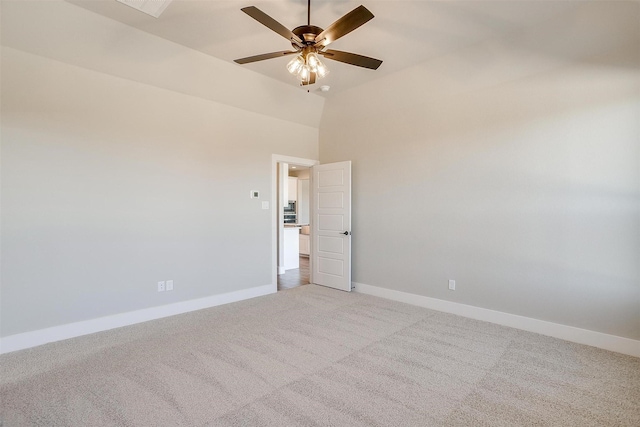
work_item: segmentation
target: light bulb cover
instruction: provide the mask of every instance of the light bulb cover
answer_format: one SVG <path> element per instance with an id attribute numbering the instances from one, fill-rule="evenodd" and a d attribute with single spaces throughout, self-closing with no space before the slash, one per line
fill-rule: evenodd
<path id="1" fill-rule="evenodd" d="M 307 66 L 308 64 L 311 69 L 311 71 L 315 72 L 321 63 L 319 59 L 317 54 L 314 52 L 310 52 L 312 53 L 307 54 L 306 60 Z"/>
<path id="2" fill-rule="evenodd" d="M 301 82 L 306 83 L 308 83 L 310 79 L 311 70 L 309 66 L 305 64 L 306 65 L 303 65 L 299 72 L 298 76 Z"/>
<path id="3" fill-rule="evenodd" d="M 319 63 L 315 71 L 318 78 L 322 78 L 326 76 L 329 72 L 329 70 L 324 64 L 320 63 Z"/>
<path id="4" fill-rule="evenodd" d="M 290 61 L 287 65 L 287 69 L 291 74 L 296 75 L 301 71 L 301 69 L 305 64 L 304 58 L 303 58 L 301 54 Z"/>

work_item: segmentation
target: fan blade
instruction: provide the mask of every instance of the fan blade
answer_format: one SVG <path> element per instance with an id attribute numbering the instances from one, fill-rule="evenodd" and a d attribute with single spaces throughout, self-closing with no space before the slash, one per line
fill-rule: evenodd
<path id="1" fill-rule="evenodd" d="M 328 50 L 318 53 L 329 59 L 357 66 L 375 70 L 381 65 L 383 61 L 369 57 L 364 56 L 352 53 L 334 50 Z"/>
<path id="2" fill-rule="evenodd" d="M 237 64 L 245 64 L 265 60 L 284 56 L 299 53 L 296 51 L 278 51 L 280 52 L 275 52 L 258 55 L 253 56 L 234 60 Z"/>
<path id="3" fill-rule="evenodd" d="M 291 31 L 275 20 L 265 13 L 260 10 L 254 6 L 251 6 L 240 9 L 245 13 L 256 20 L 275 32 L 279 34 L 288 40 L 302 46 L 303 44 L 301 39 Z"/>
<path id="4" fill-rule="evenodd" d="M 320 46 L 325 46 L 363 25 L 375 16 L 367 9 L 361 5 L 337 20 L 326 29 L 319 34 L 315 39 L 316 44 Z"/>

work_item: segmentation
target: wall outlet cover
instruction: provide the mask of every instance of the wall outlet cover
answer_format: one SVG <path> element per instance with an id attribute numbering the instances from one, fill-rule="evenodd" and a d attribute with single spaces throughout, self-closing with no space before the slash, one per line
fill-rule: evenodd
<path id="1" fill-rule="evenodd" d="M 165 290 L 165 283 L 164 281 L 161 281 L 157 282 L 157 291 L 160 292 L 164 292 Z"/>

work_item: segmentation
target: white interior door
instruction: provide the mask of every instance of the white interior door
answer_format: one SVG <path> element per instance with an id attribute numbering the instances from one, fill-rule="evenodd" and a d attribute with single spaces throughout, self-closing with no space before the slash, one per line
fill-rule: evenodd
<path id="1" fill-rule="evenodd" d="M 351 291 L 351 161 L 340 162 L 313 166 L 312 193 L 312 207 L 313 211 L 312 232 L 312 274 L 311 278 L 313 283 L 346 291 Z"/>

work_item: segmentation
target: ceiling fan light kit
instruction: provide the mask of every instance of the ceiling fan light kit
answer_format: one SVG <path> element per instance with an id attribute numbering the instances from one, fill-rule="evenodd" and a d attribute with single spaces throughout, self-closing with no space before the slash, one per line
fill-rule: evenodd
<path id="1" fill-rule="evenodd" d="M 325 49 L 329 44 L 359 27 L 373 18 L 373 14 L 362 5 L 337 20 L 326 29 L 310 25 L 310 0 L 308 2 L 307 25 L 299 26 L 291 31 L 254 6 L 247 7 L 240 9 L 245 13 L 275 32 L 288 39 L 295 50 L 275 52 L 248 57 L 234 60 L 239 64 L 244 64 L 288 55 L 296 54 L 295 58 L 288 62 L 286 67 L 288 72 L 296 76 L 302 85 L 314 84 L 317 79 L 325 77 L 329 71 L 325 64 L 320 60 L 319 55 L 325 58 L 361 67 L 375 70 L 382 64 L 381 60 L 347 52 Z"/>
<path id="2" fill-rule="evenodd" d="M 311 47 L 305 47 L 300 54 L 290 61 L 287 65 L 287 70 L 292 74 L 298 77 L 301 85 L 312 84 L 311 79 L 313 74 L 316 78 L 323 78 L 328 74 L 329 70 L 319 59 L 316 49 Z"/>

